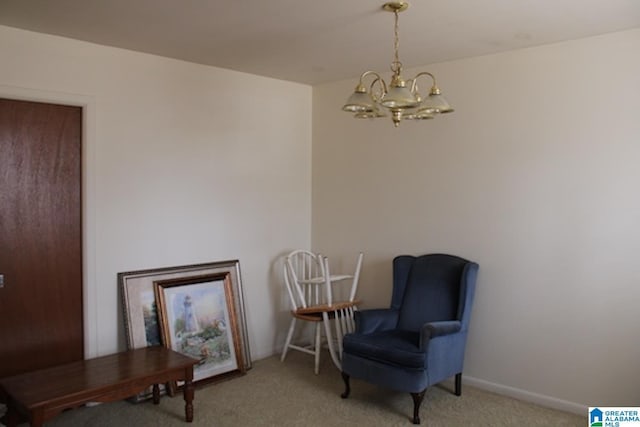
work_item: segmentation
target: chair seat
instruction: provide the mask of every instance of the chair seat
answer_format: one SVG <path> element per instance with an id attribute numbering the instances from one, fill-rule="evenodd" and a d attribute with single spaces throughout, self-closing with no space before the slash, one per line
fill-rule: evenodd
<path id="1" fill-rule="evenodd" d="M 340 310 L 349 309 L 355 309 L 362 302 L 359 300 L 353 301 L 337 302 L 330 305 L 325 304 L 312 306 L 301 308 L 291 311 L 292 315 L 297 318 L 304 320 L 318 322 L 323 322 L 323 313 L 327 313 L 329 319 L 333 319 L 337 316 L 339 316 Z"/>
<path id="2" fill-rule="evenodd" d="M 322 322 L 323 320 L 322 313 L 300 313 L 296 311 L 291 311 L 292 316 L 299 319 L 307 321 L 316 322 Z"/>
<path id="3" fill-rule="evenodd" d="M 425 370 L 425 353 L 419 349 L 419 333 L 410 331 L 396 330 L 383 331 L 367 334 L 362 334 L 354 333 L 345 335 L 343 342 L 344 352 L 358 356 L 367 359 L 373 360 L 387 364 L 397 365 L 407 369 L 412 369 Z"/>

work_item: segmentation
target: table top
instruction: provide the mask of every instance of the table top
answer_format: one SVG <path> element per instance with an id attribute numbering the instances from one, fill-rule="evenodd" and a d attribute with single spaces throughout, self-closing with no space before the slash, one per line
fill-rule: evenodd
<path id="1" fill-rule="evenodd" d="M 175 371 L 193 366 L 197 360 L 161 346 L 153 346 L 75 362 L 34 371 L 0 379 L 0 387 L 27 407 L 57 398 L 62 395 L 66 396 L 100 389 L 105 387 L 116 386 L 158 375 L 160 373 Z"/>

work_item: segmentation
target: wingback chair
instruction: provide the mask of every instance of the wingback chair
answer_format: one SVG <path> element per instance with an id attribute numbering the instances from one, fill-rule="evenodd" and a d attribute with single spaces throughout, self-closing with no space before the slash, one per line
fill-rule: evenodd
<path id="1" fill-rule="evenodd" d="M 441 254 L 430 254 L 417 257 L 405 255 L 396 257 L 393 261 L 393 288 L 390 309 L 359 310 L 355 315 L 356 331 L 344 336 L 343 344 L 342 376 L 346 387 L 342 397 L 347 398 L 350 393 L 350 377 L 395 390 L 411 393 L 414 403 L 413 424 L 420 424 L 419 410 L 427 388 L 455 375 L 455 395 L 460 396 L 464 354 L 478 268 L 478 264 L 456 256 Z"/>

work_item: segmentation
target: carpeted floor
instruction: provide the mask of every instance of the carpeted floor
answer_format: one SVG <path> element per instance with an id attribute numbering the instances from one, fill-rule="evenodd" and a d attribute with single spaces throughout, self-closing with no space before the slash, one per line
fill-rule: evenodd
<path id="1" fill-rule="evenodd" d="M 353 379 L 351 396 L 344 400 L 339 397 L 344 388 L 340 375 L 327 356 L 322 363 L 320 375 L 313 374 L 313 357 L 293 351 L 282 364 L 277 356 L 255 362 L 253 368 L 245 376 L 237 377 L 221 383 L 198 387 L 195 394 L 193 426 L 235 427 L 240 426 L 398 426 L 411 427 L 412 400 L 409 394 L 392 392 Z M 576 426 L 582 427 L 588 424 L 587 417 L 544 408 L 463 385 L 462 397 L 456 397 L 447 386 L 439 385 L 428 390 L 421 408 L 422 425 L 433 427 L 480 426 L 549 427 Z M 168 426 L 189 425 L 184 422 L 184 402 L 181 396 L 163 397 L 157 406 L 149 402 L 135 404 L 121 401 L 67 411 L 47 423 L 47 427 Z"/>

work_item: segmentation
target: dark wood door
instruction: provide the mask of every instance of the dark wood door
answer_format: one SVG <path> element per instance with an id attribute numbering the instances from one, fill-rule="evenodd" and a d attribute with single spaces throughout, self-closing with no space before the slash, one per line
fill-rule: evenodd
<path id="1" fill-rule="evenodd" d="M 0 273 L 2 280 L 0 287 L 0 377 L 82 359 L 83 354 L 82 264 L 81 141 L 82 109 L 78 107 L 0 99 Z"/>

